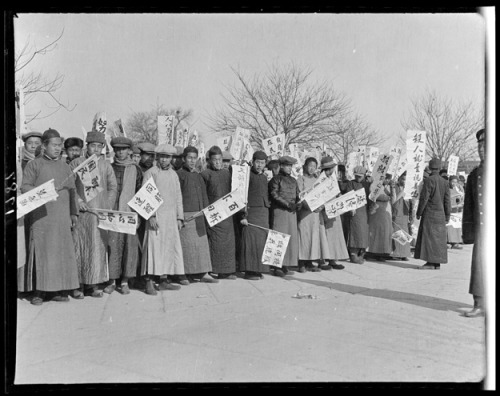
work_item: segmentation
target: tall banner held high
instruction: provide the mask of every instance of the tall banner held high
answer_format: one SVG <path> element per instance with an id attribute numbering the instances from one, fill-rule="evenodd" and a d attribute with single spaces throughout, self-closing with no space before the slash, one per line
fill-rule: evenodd
<path id="1" fill-rule="evenodd" d="M 365 154 L 366 162 L 366 167 L 368 171 L 373 172 L 373 168 L 378 159 L 379 155 L 379 148 L 375 147 L 367 147 L 366 150 Z"/>
<path id="2" fill-rule="evenodd" d="M 356 166 L 362 166 L 366 168 L 366 160 L 365 155 L 367 146 L 365 145 L 362 145 L 354 147 L 354 152 L 358 153 Z"/>
<path id="3" fill-rule="evenodd" d="M 377 197 L 382 193 L 383 189 L 383 183 L 388 169 L 393 159 L 392 155 L 383 154 L 379 156 L 379 157 L 373 168 L 372 175 L 373 181 L 370 185 L 369 199 L 375 202 Z"/>
<path id="4" fill-rule="evenodd" d="M 158 209 L 163 203 L 163 200 L 153 178 L 154 177 L 150 177 L 146 183 L 142 186 L 134 196 L 128 203 L 128 206 L 133 209 L 138 213 L 145 219 L 148 220 Z"/>
<path id="5" fill-rule="evenodd" d="M 194 147 L 198 148 L 199 138 L 198 132 L 195 129 L 188 141 L 188 145 Z M 204 153 L 200 153 L 200 155 L 204 155 Z"/>
<path id="6" fill-rule="evenodd" d="M 185 133 L 183 128 L 182 130 L 179 126 L 175 132 L 175 142 L 174 146 L 177 146 L 184 147 L 184 137 Z M 186 130 L 187 132 L 187 129 Z"/>
<path id="7" fill-rule="evenodd" d="M 396 172 L 397 178 L 398 178 L 406 171 L 407 167 L 407 154 L 405 153 L 401 155 L 400 159 Z"/>
<path id="8" fill-rule="evenodd" d="M 407 130 L 407 172 L 405 188 L 405 194 L 404 199 L 418 199 L 419 191 L 418 185 L 422 182 L 425 165 L 426 137 L 426 131 L 411 130 Z"/>
<path id="9" fill-rule="evenodd" d="M 280 134 L 266 139 L 262 139 L 262 143 L 264 151 L 269 155 L 276 155 L 281 158 L 284 154 L 285 144 L 285 134 Z"/>
<path id="10" fill-rule="evenodd" d="M 92 131 L 96 131 L 101 133 L 106 134 L 107 128 L 107 122 L 106 113 L 101 111 L 95 114 L 92 125 Z"/>
<path id="11" fill-rule="evenodd" d="M 353 172 L 355 167 L 358 166 L 360 161 L 361 155 L 359 152 L 352 152 L 347 155 L 347 159 L 345 167 L 346 169 L 346 177 L 349 181 L 350 180 L 354 179 L 354 174 Z"/>
<path id="12" fill-rule="evenodd" d="M 231 136 L 225 136 L 217 139 L 217 144 L 223 152 L 225 151 L 229 151 L 229 149 L 231 142 Z"/>
<path id="13" fill-rule="evenodd" d="M 228 150 L 235 160 L 240 160 L 242 157 L 244 147 L 245 139 L 250 140 L 250 131 L 244 128 L 236 127 L 235 133 L 233 135 L 230 142 L 229 149 Z"/>
<path id="14" fill-rule="evenodd" d="M 403 150 L 401 146 L 397 145 L 393 145 L 390 150 L 389 155 L 392 155 L 393 159 L 390 163 L 386 172 L 387 173 L 391 174 L 393 178 L 393 180 L 397 179 L 396 171 L 397 171 Z"/>
<path id="15" fill-rule="evenodd" d="M 281 268 L 286 252 L 287 247 L 290 239 L 290 235 L 286 234 L 273 230 L 269 230 L 268 234 L 264 248 L 262 259 L 262 263 L 265 265 L 270 265 Z"/>
<path id="16" fill-rule="evenodd" d="M 157 145 L 164 144 L 168 144 L 173 145 L 174 143 L 173 129 L 174 117 L 173 115 L 165 116 L 166 115 L 161 115 L 157 117 L 158 134 L 157 139 Z"/>
<path id="17" fill-rule="evenodd" d="M 447 172 L 449 176 L 456 175 L 457 173 L 459 161 L 459 157 L 451 154 L 448 160 L 448 165 Z"/>
<path id="18" fill-rule="evenodd" d="M 242 198 L 241 194 L 236 190 L 232 191 L 202 210 L 208 223 L 210 227 L 212 227 L 220 222 L 233 215 L 242 209 L 245 205 Z"/>
<path id="19" fill-rule="evenodd" d="M 102 191 L 103 191 L 103 187 L 101 185 L 101 181 L 97 164 L 98 162 L 98 158 L 95 153 L 93 155 L 76 167 L 73 171 L 79 178 L 84 188 L 84 192 L 86 203 L 90 201 Z"/>
<path id="20" fill-rule="evenodd" d="M 57 200 L 58 194 L 55 189 L 54 183 L 54 179 L 52 179 L 39 186 L 17 197 L 17 219 L 19 219 L 28 213 L 37 208 L 43 205 L 48 202 L 52 201 Z"/>
<path id="21" fill-rule="evenodd" d="M 241 159 L 248 162 L 252 160 L 254 152 L 254 150 L 249 140 L 245 138 L 243 140 L 243 147 L 242 152 Z"/>
<path id="22" fill-rule="evenodd" d="M 114 122 L 118 135 L 118 136 L 127 137 L 123 126 L 122 121 L 123 120 L 119 119 Z"/>
<path id="23" fill-rule="evenodd" d="M 250 177 L 250 171 L 251 167 L 247 165 L 232 165 L 232 178 L 231 183 L 232 189 L 237 191 L 241 196 L 242 200 L 246 206 L 248 202 L 248 189 Z"/>

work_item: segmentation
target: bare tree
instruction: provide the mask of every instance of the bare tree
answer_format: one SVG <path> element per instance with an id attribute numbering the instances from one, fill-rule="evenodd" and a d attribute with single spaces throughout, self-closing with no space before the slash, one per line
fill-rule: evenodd
<path id="1" fill-rule="evenodd" d="M 436 157 L 446 162 L 450 155 L 456 155 L 462 160 L 476 159 L 475 133 L 484 126 L 484 110 L 477 110 L 472 102 L 459 103 L 448 98 L 441 97 L 434 91 L 428 91 L 422 96 L 412 100 L 412 106 L 409 117 L 401 122 L 404 130 L 422 130 L 427 132 L 427 156 L 431 158 Z M 406 143 L 406 137 L 402 135 L 400 139 Z"/>
<path id="2" fill-rule="evenodd" d="M 262 147 L 262 139 L 285 133 L 286 144 L 295 143 L 309 144 L 321 141 L 330 124 L 331 120 L 341 116 L 351 106 L 344 95 L 333 90 L 331 86 L 325 82 L 316 84 L 311 81 L 311 71 L 300 69 L 293 64 L 282 66 L 272 65 L 264 76 L 245 77 L 240 70 L 230 67 L 237 79 L 236 85 L 226 87 L 227 93 L 222 95 L 225 105 L 224 109 L 216 111 L 215 115 L 209 118 L 209 126 L 213 132 L 220 133 L 227 135 L 233 132 L 237 126 L 247 129 L 251 131 L 251 142 L 258 147 Z"/>
<path id="3" fill-rule="evenodd" d="M 167 108 L 163 105 L 157 103 L 154 109 L 148 112 L 135 112 L 127 119 L 125 129 L 129 137 L 136 142 L 148 142 L 156 144 L 158 132 L 157 117 L 161 115 L 174 115 L 175 118 L 173 126 L 174 136 L 178 128 L 189 128 L 190 122 L 193 116 L 193 112 L 191 109 L 185 110 L 180 107 L 174 108 Z"/>
<path id="4" fill-rule="evenodd" d="M 57 73 L 55 77 L 48 76 L 39 71 L 33 71 L 33 63 L 37 57 L 46 55 L 57 48 L 57 44 L 64 34 L 64 28 L 57 38 L 43 47 L 39 48 L 31 43 L 29 39 L 19 51 L 16 51 L 15 60 L 15 74 L 16 86 L 22 86 L 24 93 L 24 103 L 25 107 L 36 95 L 42 94 L 48 96 L 53 104 L 50 108 L 49 114 L 43 113 L 44 109 L 40 109 L 36 112 L 31 114 L 26 114 L 26 124 L 36 119 L 40 119 L 47 118 L 61 109 L 72 111 L 76 106 L 69 106 L 69 104 L 63 104 L 61 100 L 56 96 L 58 90 L 62 87 L 64 80 L 64 75 Z M 15 100 L 19 100 L 18 95 Z"/>

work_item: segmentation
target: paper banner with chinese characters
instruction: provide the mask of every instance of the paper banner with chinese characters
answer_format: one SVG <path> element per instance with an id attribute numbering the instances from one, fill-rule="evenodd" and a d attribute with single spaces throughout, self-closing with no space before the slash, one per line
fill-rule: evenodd
<path id="1" fill-rule="evenodd" d="M 19 219 L 28 213 L 41 206 L 48 202 L 57 200 L 58 196 L 59 196 L 55 189 L 54 183 L 54 179 L 52 179 L 39 186 L 17 197 L 17 219 Z"/>
<path id="2" fill-rule="evenodd" d="M 266 265 L 270 265 L 281 268 L 286 252 L 288 244 L 290 239 L 290 235 L 286 234 L 273 230 L 269 230 L 264 249 L 262 257 L 262 263 Z"/>
<path id="3" fill-rule="evenodd" d="M 450 220 L 448 224 L 449 225 L 450 225 L 454 228 L 462 228 L 462 213 L 458 212 L 460 213 L 454 213 L 450 215 Z"/>
<path id="4" fill-rule="evenodd" d="M 231 136 L 225 136 L 217 139 L 217 146 L 219 146 L 222 152 L 223 151 L 229 151 L 229 149 L 231 141 Z"/>
<path id="5" fill-rule="evenodd" d="M 292 143 L 288 144 L 288 149 L 290 156 L 294 158 L 299 159 L 299 147 L 297 143 Z"/>
<path id="6" fill-rule="evenodd" d="M 386 173 L 388 173 L 392 175 L 392 179 L 397 181 L 397 174 L 396 174 L 401 157 L 403 152 L 403 148 L 401 146 L 397 145 L 393 145 L 390 150 L 389 155 L 393 155 L 393 159 L 389 165 L 387 170 Z"/>
<path id="7" fill-rule="evenodd" d="M 233 135 L 230 141 L 229 149 L 228 150 L 235 160 L 239 160 L 242 158 L 245 141 L 245 139 L 250 140 L 250 131 L 246 129 L 240 127 L 236 127 L 235 133 Z"/>
<path id="8" fill-rule="evenodd" d="M 354 179 L 354 174 L 353 172 L 355 167 L 358 166 L 359 160 L 360 162 L 361 154 L 358 152 L 352 152 L 348 154 L 346 164 L 345 166 L 346 170 L 346 177 L 349 181 L 350 180 Z"/>
<path id="9" fill-rule="evenodd" d="M 99 194 L 104 189 L 101 185 L 101 181 L 97 164 L 98 162 L 98 157 L 94 154 L 83 162 L 73 170 L 73 173 L 77 174 L 82 184 L 84 189 L 85 201 L 89 202 Z"/>
<path id="10" fill-rule="evenodd" d="M 377 197 L 382 193 L 384 188 L 383 184 L 387 170 L 388 169 L 393 158 L 391 155 L 383 154 L 379 156 L 379 157 L 373 168 L 372 175 L 373 181 L 370 185 L 369 199 L 375 202 Z"/>
<path id="11" fill-rule="evenodd" d="M 354 147 L 354 152 L 358 153 L 358 156 L 356 157 L 358 162 L 357 162 L 356 166 L 362 166 L 366 168 L 366 159 L 365 155 L 367 146 L 365 145 L 360 145 L 362 146 L 358 146 Z"/>
<path id="12" fill-rule="evenodd" d="M 25 107 L 24 104 L 25 98 L 24 93 L 24 89 L 22 85 L 17 86 L 17 93 L 16 114 L 16 132 L 17 136 L 22 136 L 28 132 L 26 121 Z"/>
<path id="13" fill-rule="evenodd" d="M 284 156 L 285 140 L 285 134 L 279 134 L 281 135 L 274 136 L 266 139 L 262 139 L 263 150 L 269 155 L 274 155 L 280 157 Z"/>
<path id="14" fill-rule="evenodd" d="M 128 203 L 129 207 L 133 209 L 143 217 L 147 220 L 154 214 L 163 203 L 163 200 L 157 187 L 152 176 L 147 181 Z"/>
<path id="15" fill-rule="evenodd" d="M 419 194 L 419 185 L 423 179 L 423 174 L 425 166 L 426 136 L 426 131 L 411 130 L 407 130 L 407 151 L 406 149 L 407 156 L 407 173 L 405 187 L 405 194 L 404 199 L 416 199 Z"/>
<path id="16" fill-rule="evenodd" d="M 365 152 L 366 162 L 366 167 L 368 171 L 373 172 L 373 168 L 378 159 L 379 155 L 379 148 L 375 147 L 367 147 Z"/>
<path id="17" fill-rule="evenodd" d="M 122 121 L 123 120 L 119 119 L 114 122 L 116 128 L 114 129 L 117 131 L 117 135 L 115 136 L 120 136 L 127 137 L 123 126 Z"/>
<path id="18" fill-rule="evenodd" d="M 306 201 L 311 211 L 315 210 L 329 201 L 335 198 L 340 192 L 339 186 L 336 177 L 328 177 L 322 181 L 308 193 L 304 196 L 303 200 Z"/>
<path id="19" fill-rule="evenodd" d="M 254 150 L 250 142 L 250 141 L 245 138 L 243 140 L 243 147 L 242 152 L 241 159 L 248 162 L 252 161 Z"/>
<path id="20" fill-rule="evenodd" d="M 183 131 L 183 142 L 182 146 L 183 148 L 187 147 L 189 139 L 189 129 L 185 128 Z"/>
<path id="21" fill-rule="evenodd" d="M 396 173 L 398 179 L 406 170 L 407 168 L 407 162 L 406 153 L 405 153 L 401 155 L 399 163 L 397 167 L 397 170 Z"/>
<path id="22" fill-rule="evenodd" d="M 174 146 L 179 146 L 184 148 L 184 137 L 187 132 L 187 129 L 181 129 L 179 126 L 175 132 L 175 142 Z"/>
<path id="23" fill-rule="evenodd" d="M 157 117 L 157 126 L 158 130 L 157 141 L 157 145 L 164 144 L 168 144 L 173 145 L 174 143 L 173 129 L 174 117 L 173 115 L 165 116 L 167 115 L 161 115 Z"/>
<path id="24" fill-rule="evenodd" d="M 402 229 L 400 229 L 392 234 L 392 239 L 402 245 L 405 245 L 409 243 L 413 240 L 413 237 Z"/>
<path id="25" fill-rule="evenodd" d="M 233 215 L 242 209 L 245 205 L 242 198 L 241 194 L 237 190 L 233 190 L 228 194 L 216 201 L 212 204 L 202 210 L 208 223 L 210 227 L 212 227 L 220 222 Z"/>
<path id="26" fill-rule="evenodd" d="M 231 182 L 232 190 L 236 190 L 241 196 L 243 202 L 246 205 L 248 201 L 248 190 L 250 175 L 250 171 L 251 167 L 247 165 L 232 165 L 232 180 Z"/>
<path id="27" fill-rule="evenodd" d="M 450 155 L 448 162 L 447 173 L 449 176 L 456 175 L 457 173 L 459 161 L 459 157 L 454 155 Z"/>
<path id="28" fill-rule="evenodd" d="M 136 234 L 136 226 L 138 221 L 138 217 L 137 213 L 133 212 L 116 211 L 112 210 L 96 209 L 91 210 L 98 215 L 98 228 L 106 230 L 134 235 Z"/>
<path id="29" fill-rule="evenodd" d="M 318 178 L 311 187 L 299 193 L 299 197 L 301 201 L 304 200 L 304 197 L 311 192 L 324 181 L 328 178 L 325 173 L 326 172 L 321 172 Z"/>
<path id="30" fill-rule="evenodd" d="M 197 131 L 195 130 L 192 134 L 188 141 L 188 145 L 194 147 L 198 148 L 199 140 L 199 136 Z M 205 153 L 199 153 L 200 157 L 202 155 L 204 156 Z"/>
<path id="31" fill-rule="evenodd" d="M 99 112 L 95 114 L 92 125 L 92 131 L 96 131 L 105 134 L 107 129 L 107 122 L 106 113 L 104 112 Z"/>
<path id="32" fill-rule="evenodd" d="M 333 218 L 349 211 L 357 209 L 366 205 L 367 201 L 366 194 L 364 189 L 359 189 L 361 190 L 351 191 L 325 204 L 325 213 L 329 219 Z"/>

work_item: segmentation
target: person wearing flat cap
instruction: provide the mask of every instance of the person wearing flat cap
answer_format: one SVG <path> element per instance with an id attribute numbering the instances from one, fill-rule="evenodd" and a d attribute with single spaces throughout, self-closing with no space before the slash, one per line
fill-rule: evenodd
<path id="1" fill-rule="evenodd" d="M 30 132 L 22 136 L 23 142 L 24 142 L 24 146 L 22 150 L 22 158 L 21 165 L 23 170 L 29 161 L 35 159 L 36 155 L 35 152 L 37 148 L 42 145 L 42 133 L 38 132 Z"/>
<path id="2" fill-rule="evenodd" d="M 219 282 L 208 274 L 213 270 L 210 256 L 210 252 L 205 220 L 204 216 L 199 216 L 191 220 L 184 223 L 184 227 L 180 231 L 180 235 L 184 261 L 185 274 L 190 282 L 195 282 L 215 283 Z M 177 171 L 181 189 L 184 214 L 185 220 L 198 213 L 209 205 L 205 182 L 196 167 L 198 160 L 199 152 L 197 148 L 193 146 L 187 146 L 183 151 L 183 167 Z"/>
<path id="3" fill-rule="evenodd" d="M 64 142 L 64 148 L 66 152 L 66 163 L 69 164 L 72 160 L 81 156 L 81 154 L 84 144 L 83 140 L 77 137 L 69 137 L 71 138 L 67 138 Z"/>
<path id="4" fill-rule="evenodd" d="M 109 254 L 108 263 L 109 281 L 103 291 L 109 294 L 116 290 L 122 294 L 130 294 L 129 280 L 133 281 L 136 276 L 139 262 L 139 237 L 137 233 L 134 235 L 112 231 L 108 231 L 109 243 Z M 117 183 L 117 195 L 112 210 L 127 212 L 131 211 L 128 202 L 132 200 L 137 191 L 142 187 L 142 172 L 138 166 L 129 156 L 129 151 L 132 146 L 132 141 L 126 137 L 120 136 L 112 138 L 110 144 L 113 149 L 114 155 L 114 159 L 111 165 L 114 172 Z M 138 228 L 140 223 L 140 216 L 138 216 L 138 221 L 135 228 Z"/>
<path id="5" fill-rule="evenodd" d="M 234 223 L 233 217 L 229 217 L 208 229 L 208 234 L 213 273 L 218 275 L 218 279 L 236 280 L 236 245 Z M 231 175 L 228 169 L 223 168 L 223 155 L 219 146 L 212 146 L 208 152 L 207 168 L 201 173 L 206 185 L 209 204 L 213 203 L 227 194 L 231 192 Z"/>
<path id="6" fill-rule="evenodd" d="M 244 211 L 240 213 L 239 219 L 240 223 L 243 227 L 241 231 L 241 242 L 239 252 L 240 270 L 245 273 L 245 279 L 254 280 L 258 280 L 262 279 L 264 273 L 269 273 L 269 266 L 262 264 L 262 257 L 267 237 L 267 231 L 251 225 L 254 225 L 269 229 L 269 214 L 270 202 L 268 194 L 268 184 L 267 177 L 264 173 L 264 169 L 266 165 L 267 155 L 264 151 L 254 151 L 252 158 L 252 165 L 250 173 L 248 192 L 248 203 Z"/>
<path id="7" fill-rule="evenodd" d="M 131 149 L 129 154 L 130 154 L 133 161 L 138 165 L 141 159 L 141 152 L 138 146 L 137 145 L 133 145 Z"/>
<path id="8" fill-rule="evenodd" d="M 74 159 L 70 164 L 72 171 L 93 155 L 97 156 L 97 168 L 99 179 L 95 180 L 100 188 L 95 190 L 94 194 L 89 195 L 89 187 L 93 189 L 98 186 L 92 182 L 92 186 L 84 185 L 78 174 L 76 181 L 80 214 L 77 225 L 74 230 L 74 236 L 77 262 L 79 266 L 81 290 L 74 292 L 73 297 L 78 298 L 89 296 L 98 298 L 104 296 L 98 285 L 109 281 L 109 276 L 107 260 L 109 231 L 98 228 L 98 218 L 95 213 L 94 209 L 110 209 L 114 207 L 117 195 L 117 182 L 112 166 L 101 153 L 106 144 L 105 136 L 102 132 L 92 131 L 87 133 L 86 140 L 86 156 Z"/>
<path id="9" fill-rule="evenodd" d="M 181 287 L 173 284 L 169 281 L 168 276 L 181 276 L 185 280 L 184 260 L 180 235 L 180 231 L 184 222 L 184 214 L 182 196 L 179 179 L 171 164 L 172 158 L 177 152 L 174 146 L 167 144 L 160 144 L 155 148 L 156 164 L 146 171 L 143 178 L 143 185 L 152 177 L 163 200 L 163 204 L 158 209 L 149 219 L 146 224 L 145 236 L 143 244 L 143 252 L 141 266 L 141 274 L 145 276 L 146 282 L 146 294 L 156 295 L 152 277 L 159 277 L 159 290 L 177 290 Z"/>
<path id="10" fill-rule="evenodd" d="M 434 158 L 429 161 L 429 168 L 432 174 L 424 180 L 420 193 L 416 215 L 417 220 L 421 220 L 419 226 L 415 248 L 414 258 L 428 261 L 418 269 L 440 269 L 440 264 L 447 263 L 447 233 L 446 224 L 450 221 L 451 207 L 450 194 L 448 182 L 438 174 L 441 167 L 441 160 Z"/>
<path id="11" fill-rule="evenodd" d="M 347 245 L 349 253 L 350 261 L 357 264 L 364 264 L 364 258 L 369 241 L 368 207 L 366 205 L 350 212 L 348 243 Z M 365 180 L 366 170 L 363 166 L 356 166 L 353 170 L 354 180 L 350 180 L 346 185 L 346 192 L 364 189 L 367 197 L 369 196 L 369 191 L 370 183 Z"/>
<path id="12" fill-rule="evenodd" d="M 271 273 L 276 276 L 282 277 L 293 274 L 295 272 L 288 269 L 289 266 L 298 266 L 299 252 L 299 241 L 297 223 L 297 212 L 301 209 L 302 205 L 299 201 L 299 190 L 296 179 L 291 176 L 292 166 L 298 161 L 294 158 L 289 156 L 284 156 L 279 158 L 280 170 L 278 174 L 272 178 L 268 185 L 268 188 L 271 201 L 271 229 L 290 235 L 290 238 L 283 261 L 281 269 L 274 266 L 270 266 Z"/>
<path id="13" fill-rule="evenodd" d="M 59 160 L 62 147 L 60 134 L 55 129 L 49 129 L 43 133 L 41 139 L 45 148 L 43 155 L 29 162 L 24 169 L 22 181 L 20 188 L 23 194 L 53 179 L 58 196 L 56 200 L 48 202 L 29 213 L 29 252 L 26 264 L 18 270 L 18 292 L 34 292 L 30 302 L 34 305 L 40 305 L 47 300 L 63 302 L 69 300 L 67 295 L 68 291 L 79 287 L 78 271 L 74 245 L 72 237 L 72 231 L 77 223 L 78 209 L 76 203 L 75 181 L 70 167 L 63 161 Z"/>
<path id="14" fill-rule="evenodd" d="M 476 134 L 480 162 L 479 166 L 472 170 L 467 179 L 464 201 L 464 205 L 462 223 L 462 239 L 464 244 L 473 244 L 469 293 L 473 295 L 474 306 L 472 310 L 465 313 L 464 315 L 471 318 L 475 317 L 484 316 L 486 312 L 485 273 L 486 259 L 485 226 L 487 211 L 485 200 L 485 176 L 486 172 L 485 155 L 486 133 L 485 129 L 481 129 Z"/>
<path id="15" fill-rule="evenodd" d="M 155 146 L 148 142 L 142 142 L 137 145 L 140 151 L 140 157 L 139 166 L 143 173 L 150 169 L 154 165 L 155 153 Z"/>
<path id="16" fill-rule="evenodd" d="M 229 151 L 224 151 L 222 154 L 223 165 L 223 169 L 226 169 L 230 171 L 231 173 L 231 166 L 233 163 L 234 158 Z"/>
<path id="17" fill-rule="evenodd" d="M 172 168 L 175 172 L 176 171 L 182 168 L 183 164 L 183 154 L 184 148 L 181 146 L 175 146 L 176 152 L 172 159 Z"/>

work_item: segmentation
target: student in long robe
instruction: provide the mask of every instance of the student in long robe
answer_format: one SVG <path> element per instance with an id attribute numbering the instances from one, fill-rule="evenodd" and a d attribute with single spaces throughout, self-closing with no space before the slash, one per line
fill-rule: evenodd
<path id="1" fill-rule="evenodd" d="M 99 285 L 109 280 L 108 263 L 108 231 L 98 228 L 98 219 L 93 209 L 111 209 L 114 205 L 117 193 L 117 184 L 115 175 L 110 163 L 104 157 L 101 153 L 106 143 L 104 133 L 93 131 L 87 133 L 86 140 L 86 156 L 74 159 L 70 164 L 72 171 L 95 153 L 98 159 L 97 164 L 100 180 L 99 184 L 102 189 L 97 195 L 88 201 L 84 192 L 85 188 L 78 176 L 76 182 L 80 215 L 74 231 L 74 237 L 77 261 L 79 268 L 80 283 L 83 289 L 84 295 L 94 297 L 102 297 L 103 293 L 99 289 Z"/>
<path id="2" fill-rule="evenodd" d="M 399 178 L 397 182 L 390 183 L 391 189 L 392 217 L 394 231 L 402 230 L 410 235 L 409 225 L 413 222 L 413 199 L 404 199 L 405 192 L 406 170 Z M 393 240 L 393 248 L 392 257 L 396 259 L 400 259 L 403 261 L 408 261 L 411 253 L 410 243 L 402 244 Z"/>
<path id="3" fill-rule="evenodd" d="M 24 143 L 24 147 L 22 149 L 22 162 L 21 160 L 22 169 L 24 169 L 29 161 L 35 159 L 36 155 L 35 153 L 37 148 L 42 145 L 42 133 L 38 132 L 30 132 L 22 136 L 21 136 Z"/>
<path id="4" fill-rule="evenodd" d="M 167 144 L 160 144 L 155 150 L 157 164 L 144 173 L 143 185 L 152 177 L 163 200 L 163 204 L 158 209 L 147 221 L 141 267 L 143 273 L 146 277 L 146 293 L 152 295 L 157 294 L 153 282 L 152 276 L 160 277 L 159 290 L 179 290 L 180 286 L 171 284 L 167 279 L 168 275 L 185 275 L 182 247 L 180 237 L 180 230 L 183 226 L 184 218 L 182 195 L 178 176 L 171 166 L 172 158 L 177 152 L 174 146 Z"/>
<path id="5" fill-rule="evenodd" d="M 262 151 L 257 151 L 253 154 L 248 191 L 248 203 L 246 209 L 240 216 L 240 222 L 243 226 L 241 234 L 241 244 L 240 255 L 241 271 L 245 272 L 244 279 L 255 280 L 262 279 L 264 273 L 269 273 L 269 266 L 262 263 L 262 257 L 267 237 L 267 232 L 261 228 L 251 226 L 254 225 L 269 229 L 269 213 L 270 203 L 268 191 L 268 183 L 266 175 L 263 172 L 266 164 L 267 154 Z"/>
<path id="6" fill-rule="evenodd" d="M 71 137 L 64 140 L 64 147 L 66 154 L 66 163 L 68 164 L 73 160 L 81 156 L 84 144 L 82 139 L 75 137 Z"/>
<path id="7" fill-rule="evenodd" d="M 454 175 L 449 177 L 450 194 L 451 208 L 451 213 L 460 216 L 463 210 L 463 206 L 464 194 L 459 187 L 458 181 L 458 177 Z M 454 227 L 447 223 L 447 242 L 451 245 L 451 249 L 462 249 L 462 227 Z"/>
<path id="8" fill-rule="evenodd" d="M 218 275 L 218 279 L 225 279 L 236 280 L 236 264 L 235 255 L 236 257 L 234 222 L 233 217 L 231 216 L 208 229 L 208 234 L 213 273 Z M 222 150 L 217 146 L 212 146 L 208 153 L 208 168 L 201 173 L 206 185 L 209 204 L 213 203 L 227 194 L 231 192 L 231 175 L 228 169 L 223 169 Z"/>
<path id="9" fill-rule="evenodd" d="M 213 270 L 212 269 L 205 217 L 201 215 L 190 221 L 184 223 L 184 227 L 180 231 L 180 235 L 184 261 L 184 267 L 186 275 L 190 282 L 198 282 L 215 283 L 219 282 L 208 274 Z M 198 158 L 198 149 L 192 146 L 184 148 L 183 155 L 184 160 L 182 168 L 177 171 L 181 189 L 184 214 L 185 220 L 194 215 L 209 205 L 205 182 L 201 175 L 196 170 L 196 165 Z"/>
<path id="10" fill-rule="evenodd" d="M 25 270 L 26 290 L 34 291 L 31 303 L 35 305 L 41 305 L 45 298 L 54 301 L 68 301 L 68 291 L 79 288 L 78 272 L 74 246 L 71 233 L 77 222 L 78 211 L 75 198 L 75 186 L 74 177 L 68 165 L 59 159 L 62 146 L 60 135 L 55 129 L 49 129 L 42 135 L 42 140 L 45 147 L 44 155 L 29 162 L 24 169 L 21 191 L 25 193 L 53 179 L 58 196 L 56 200 L 48 202 L 31 212 L 29 252 Z"/>

